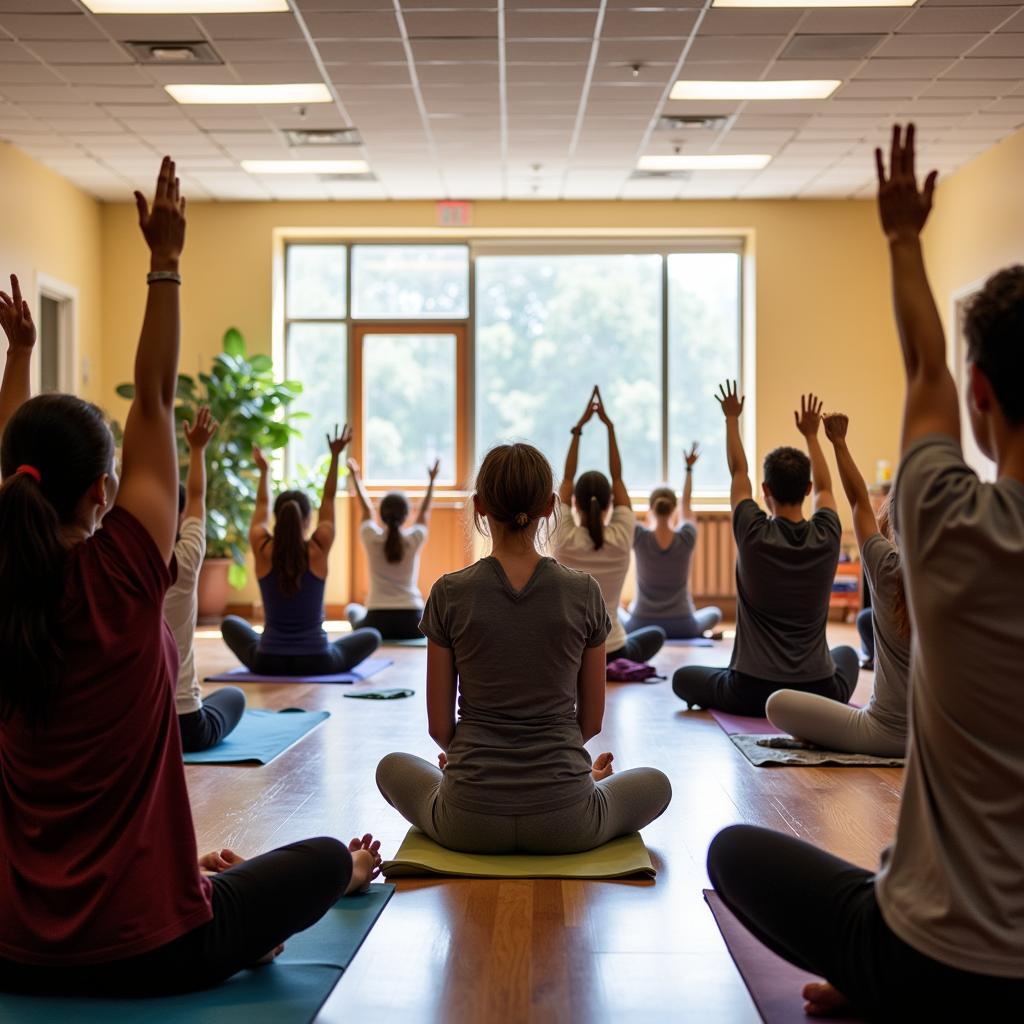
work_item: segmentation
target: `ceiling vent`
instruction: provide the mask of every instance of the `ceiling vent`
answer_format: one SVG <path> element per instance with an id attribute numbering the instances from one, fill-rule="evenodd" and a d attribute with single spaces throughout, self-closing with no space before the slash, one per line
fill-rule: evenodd
<path id="1" fill-rule="evenodd" d="M 289 147 L 348 146 L 357 146 L 362 145 L 362 140 L 357 129 L 352 127 L 337 129 L 285 129 L 284 133 Z"/>
<path id="2" fill-rule="evenodd" d="M 316 176 L 320 181 L 327 182 L 350 183 L 351 182 L 374 182 L 378 180 L 375 174 L 371 172 L 357 174 L 343 174 L 329 173 L 317 174 Z"/>
<path id="3" fill-rule="evenodd" d="M 727 125 L 729 118 L 721 115 L 662 115 L 656 123 L 655 130 L 660 131 L 703 131 L 718 132 L 724 130 Z"/>
<path id="4" fill-rule="evenodd" d="M 857 60 L 865 58 L 887 37 L 881 35 L 869 34 L 843 34 L 839 35 L 819 34 L 797 34 L 780 54 L 780 59 L 806 60 L 825 60 L 834 59 Z"/>
<path id="5" fill-rule="evenodd" d="M 159 42 L 125 42 L 121 44 L 138 64 L 166 66 L 195 65 L 218 65 L 224 63 L 211 45 L 205 42 L 175 42 L 161 41 Z"/>
<path id="6" fill-rule="evenodd" d="M 630 176 L 630 180 L 665 180 L 688 181 L 692 179 L 693 172 L 689 170 L 663 171 L 650 171 L 634 170 Z"/>

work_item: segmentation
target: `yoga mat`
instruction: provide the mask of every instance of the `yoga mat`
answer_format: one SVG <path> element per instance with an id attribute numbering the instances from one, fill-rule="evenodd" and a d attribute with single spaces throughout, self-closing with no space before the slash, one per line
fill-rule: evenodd
<path id="1" fill-rule="evenodd" d="M 906 761 L 901 758 L 883 757 L 866 754 L 825 750 L 783 735 L 765 735 L 733 733 L 729 738 L 754 766 L 867 767 L 903 767 Z"/>
<path id="2" fill-rule="evenodd" d="M 624 836 L 588 852 L 568 855 L 483 855 L 462 853 L 447 850 L 413 827 L 393 859 L 383 863 L 383 872 L 388 878 L 430 875 L 440 875 L 497 878 L 558 878 L 611 879 L 642 875 L 654 880 L 656 872 L 639 832 Z"/>
<path id="3" fill-rule="evenodd" d="M 253 762 L 266 765 L 295 744 L 331 715 L 326 711 L 308 711 L 291 708 L 278 711 L 257 709 L 247 710 L 236 728 L 217 745 L 204 751 L 184 753 L 184 762 L 188 764 L 229 764 Z"/>
<path id="4" fill-rule="evenodd" d="M 145 999 L 83 998 L 42 997 L 0 994 L 0 1019 L 6 1024 L 153 1024 L 307 1024 L 313 1020 L 377 920 L 395 889 L 390 884 L 374 884 L 366 894 L 342 899 L 313 927 L 289 939 L 284 952 L 272 965 L 241 972 L 214 989 L 182 995 Z"/>
<path id="5" fill-rule="evenodd" d="M 426 637 L 418 637 L 420 638 L 393 640 L 386 639 L 381 643 L 385 646 L 420 647 L 424 648 L 428 646 L 428 642 Z"/>
<path id="6" fill-rule="evenodd" d="M 704 890 L 704 896 L 720 930 L 728 950 L 765 1024 L 807 1024 L 811 1019 L 804 1012 L 803 988 L 807 983 L 823 979 L 803 971 L 781 958 L 758 941 L 737 919 L 713 890 Z M 845 1017 L 828 1017 L 829 1024 L 857 1024 L 859 1018 Z"/>
<path id="7" fill-rule="evenodd" d="M 348 672 L 322 675 L 296 676 L 270 676 L 253 673 L 242 667 L 218 674 L 204 677 L 206 682 L 225 682 L 236 683 L 243 682 L 298 683 L 334 683 L 349 684 L 364 681 L 393 664 L 391 659 L 367 659 L 354 669 Z"/>
<path id="8" fill-rule="evenodd" d="M 668 638 L 665 642 L 665 646 L 678 646 L 707 648 L 715 646 L 713 639 L 702 637 L 695 637 L 697 638 L 679 639 Z"/>
<path id="9" fill-rule="evenodd" d="M 710 714 L 727 735 L 746 734 L 755 734 L 761 737 L 769 735 L 786 735 L 782 731 L 773 726 L 767 718 L 735 715 L 714 709 L 710 709 Z"/>
<path id="10" fill-rule="evenodd" d="M 346 693 L 342 696 L 351 699 L 384 700 L 389 700 L 400 699 L 415 696 L 415 691 L 408 689 L 384 689 L 350 693 Z"/>

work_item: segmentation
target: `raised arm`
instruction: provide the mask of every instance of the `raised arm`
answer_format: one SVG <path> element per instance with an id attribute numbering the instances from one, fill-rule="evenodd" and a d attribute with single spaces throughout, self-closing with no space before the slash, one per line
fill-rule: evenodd
<path id="1" fill-rule="evenodd" d="M 206 448 L 218 429 L 218 423 L 212 416 L 208 407 L 202 406 L 197 410 L 195 424 L 185 423 L 183 427 L 185 436 L 189 449 L 189 466 L 186 487 L 186 502 L 184 512 L 186 518 L 194 518 L 205 521 L 207 480 L 205 458 Z"/>
<path id="2" fill-rule="evenodd" d="M 726 421 L 726 443 L 727 463 L 731 479 L 730 504 L 733 511 L 743 501 L 752 498 L 753 492 L 747 460 L 740 432 L 739 422 L 745 403 L 745 397 L 738 394 L 736 381 L 727 381 L 719 387 L 719 393 L 715 397 L 720 406 Z"/>
<path id="3" fill-rule="evenodd" d="M 609 465 L 612 487 L 612 498 L 614 507 L 620 506 L 631 507 L 631 501 L 627 490 L 622 478 L 622 471 L 621 458 L 618 446 L 613 423 L 607 414 L 599 388 L 595 388 L 596 406 L 596 411 L 599 417 L 606 427 L 608 435 Z"/>
<path id="4" fill-rule="evenodd" d="M 27 301 L 23 299 L 18 278 L 13 273 L 10 278 L 11 284 L 11 294 L 0 291 L 0 322 L 8 341 L 7 356 L 0 391 L 0 437 L 13 414 L 31 397 L 31 358 L 36 339 L 36 330 Z"/>
<path id="5" fill-rule="evenodd" d="M 349 477 L 351 481 L 357 498 L 360 504 L 362 522 L 372 520 L 374 516 L 374 506 L 367 493 L 361 477 L 361 472 L 359 464 L 354 458 L 349 458 L 346 464 L 349 471 Z"/>
<path id="6" fill-rule="evenodd" d="M 827 462 L 818 437 L 823 403 L 813 393 L 801 397 L 800 413 L 794 412 L 796 427 L 805 439 L 811 464 L 814 508 L 815 512 L 824 509 L 836 510 L 836 504 L 832 488 L 832 481 Z"/>
<path id="7" fill-rule="evenodd" d="M 895 313 L 900 336 L 907 379 L 902 441 L 903 452 L 917 439 L 930 433 L 943 433 L 960 440 L 959 404 L 956 386 L 947 364 L 945 339 L 941 321 L 927 277 L 920 236 L 932 208 L 937 172 L 932 171 L 918 189 L 915 164 L 915 128 L 911 123 L 902 134 L 899 125 L 893 127 L 888 177 L 881 149 L 875 150 L 879 183 L 878 204 L 883 228 L 889 243 Z"/>
<path id="8" fill-rule="evenodd" d="M 270 518 L 271 498 L 269 464 L 260 447 L 254 446 L 252 456 L 259 474 L 256 498 L 249 534 L 250 546 L 254 553 L 260 550 L 271 535 L 270 526 Z"/>
<path id="9" fill-rule="evenodd" d="M 336 423 L 333 435 L 327 434 L 326 438 L 330 453 L 330 463 L 323 490 L 321 503 L 318 514 L 318 522 L 311 539 L 322 551 L 327 552 L 333 544 L 335 533 L 336 500 L 339 459 L 351 440 L 352 432 L 346 423 L 340 434 Z"/>
<path id="10" fill-rule="evenodd" d="M 593 416 L 596 410 L 595 398 L 597 391 L 596 386 L 591 393 L 585 411 L 571 431 L 572 437 L 566 459 L 562 481 L 559 490 L 559 498 L 563 505 L 567 506 L 571 502 L 578 463 L 578 452 L 583 428 Z"/>
<path id="11" fill-rule="evenodd" d="M 417 525 L 427 526 L 429 522 L 430 507 L 432 502 L 435 483 L 440 467 L 440 461 L 438 458 L 428 470 L 429 479 L 427 491 L 420 506 L 416 521 Z"/>
<path id="12" fill-rule="evenodd" d="M 846 495 L 852 509 L 855 534 L 859 548 L 862 550 L 868 539 L 879 531 L 867 486 L 848 448 L 846 439 L 849 419 L 845 414 L 834 413 L 825 416 L 823 421 L 826 435 L 834 447 L 840 479 Z"/>
<path id="13" fill-rule="evenodd" d="M 170 560 L 177 532 L 178 454 L 174 413 L 179 355 L 179 261 L 185 237 L 185 201 L 181 196 L 174 162 L 167 156 L 162 163 L 151 208 L 141 193 L 135 193 L 139 224 L 151 253 L 147 303 L 134 366 L 134 397 L 125 425 L 122 453 L 122 470 L 117 505 L 131 513 L 150 534 L 164 558 Z"/>
<path id="14" fill-rule="evenodd" d="M 686 523 L 692 523 L 696 521 L 692 505 L 693 470 L 700 456 L 698 443 L 694 441 L 689 452 L 684 451 L 684 459 L 685 467 L 680 516 L 681 522 Z"/>

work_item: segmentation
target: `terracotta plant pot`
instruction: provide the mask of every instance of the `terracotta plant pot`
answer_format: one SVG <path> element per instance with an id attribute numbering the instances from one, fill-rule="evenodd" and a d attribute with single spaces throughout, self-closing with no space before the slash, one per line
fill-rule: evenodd
<path id="1" fill-rule="evenodd" d="M 207 558 L 203 563 L 198 580 L 197 596 L 198 604 L 198 620 L 203 623 L 220 622 L 224 616 L 230 591 L 228 573 L 232 560 L 228 558 Z"/>

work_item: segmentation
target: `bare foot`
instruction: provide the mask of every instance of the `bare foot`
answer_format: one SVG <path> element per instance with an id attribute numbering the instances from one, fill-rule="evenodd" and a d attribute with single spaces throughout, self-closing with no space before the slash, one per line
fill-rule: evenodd
<path id="1" fill-rule="evenodd" d="M 592 775 L 595 782 L 610 777 L 614 772 L 612 764 L 614 756 L 611 752 L 603 752 L 597 756 L 593 763 L 592 770 Z"/>
<path id="2" fill-rule="evenodd" d="M 352 874 L 345 895 L 367 891 L 372 880 L 379 876 L 382 859 L 379 851 L 380 842 L 375 840 L 371 834 L 366 834 L 361 838 L 353 838 L 350 842 L 348 847 L 352 857 Z"/>
<path id="3" fill-rule="evenodd" d="M 825 982 L 819 983 L 808 983 L 804 988 L 802 994 L 806 1001 L 804 1009 L 807 1015 L 817 1017 L 824 1017 L 835 1016 L 850 1010 L 850 1005 L 846 997 L 830 984 Z"/>

